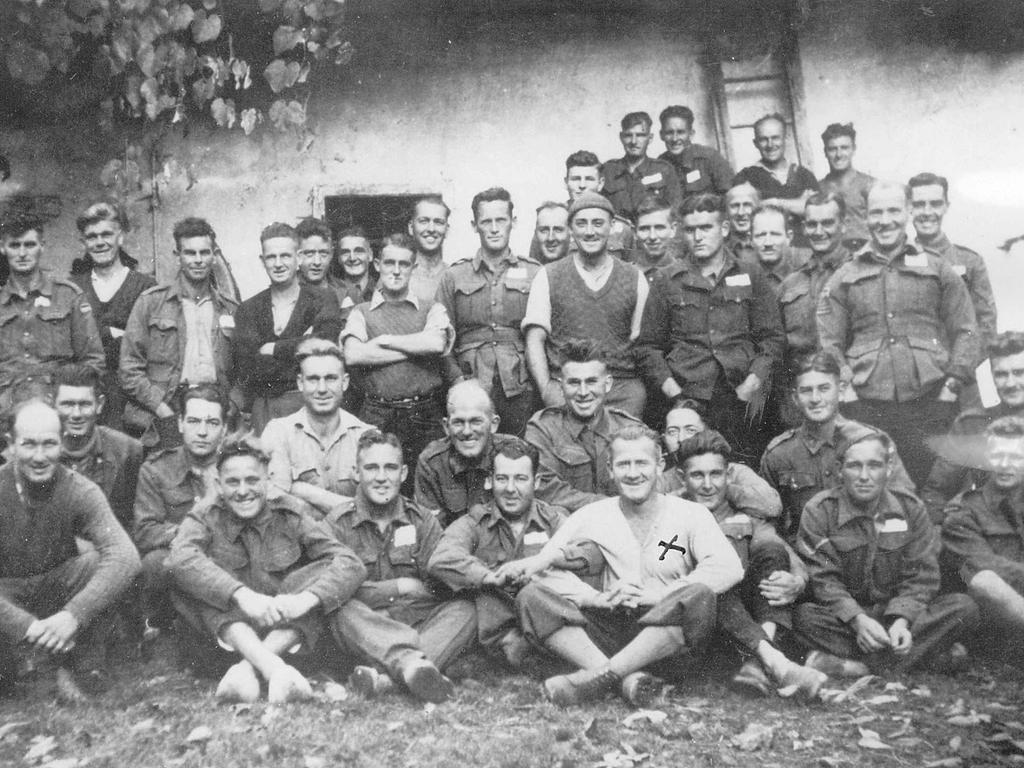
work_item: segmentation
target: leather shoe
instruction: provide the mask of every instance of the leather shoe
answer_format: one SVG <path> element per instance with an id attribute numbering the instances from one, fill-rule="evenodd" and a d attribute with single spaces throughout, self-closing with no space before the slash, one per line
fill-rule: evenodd
<path id="1" fill-rule="evenodd" d="M 621 679 L 608 666 L 595 669 L 582 669 L 570 674 L 555 676 L 547 679 L 543 684 L 544 693 L 549 700 L 559 706 L 570 706 L 598 698 L 606 691 L 620 685 Z"/>

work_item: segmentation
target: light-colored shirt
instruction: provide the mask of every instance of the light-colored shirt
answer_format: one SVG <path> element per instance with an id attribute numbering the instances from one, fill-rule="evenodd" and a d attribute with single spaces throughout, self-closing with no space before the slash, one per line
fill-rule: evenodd
<path id="1" fill-rule="evenodd" d="M 191 383 L 217 383 L 217 376 L 213 346 L 213 336 L 216 326 L 215 308 L 211 298 L 205 297 L 197 301 L 181 296 L 181 302 L 186 328 L 185 356 L 183 362 L 181 380 Z"/>
<path id="2" fill-rule="evenodd" d="M 645 587 L 658 589 L 664 596 L 682 584 L 702 583 L 718 594 L 724 593 L 743 578 L 743 569 L 738 556 L 712 515 L 704 506 L 687 500 L 659 494 L 657 498 L 657 514 L 644 541 L 638 541 L 620 508 L 620 498 L 612 497 L 586 505 L 573 514 L 553 535 L 542 551 L 545 556 L 564 550 L 573 543 L 590 540 L 600 548 L 605 561 L 602 577 L 602 590 L 610 590 L 620 581 L 637 581 Z M 675 549 L 667 550 L 660 542 L 670 542 L 675 535 L 674 545 L 686 549 L 684 554 Z"/>
<path id="3" fill-rule="evenodd" d="M 538 326 L 551 333 L 551 311 L 550 288 L 546 270 L 541 269 L 536 275 L 531 285 L 525 314 L 521 324 L 524 331 L 531 326 Z M 572 255 L 573 263 L 579 275 L 589 289 L 596 292 L 603 288 L 612 273 L 612 258 L 608 257 L 605 267 L 596 271 L 584 269 L 578 255 Z M 638 270 L 637 279 L 637 299 L 632 318 L 630 339 L 635 340 L 639 335 L 643 312 L 649 293 L 649 284 L 643 273 Z"/>
<path id="4" fill-rule="evenodd" d="M 119 268 L 114 270 L 111 275 L 104 277 L 95 269 L 91 270 L 90 278 L 93 289 L 100 302 L 106 303 L 110 301 L 120 288 L 129 274 L 130 270 L 122 265 Z"/>
<path id="5" fill-rule="evenodd" d="M 271 482 L 289 493 L 293 482 L 305 482 L 344 496 L 354 496 L 356 484 L 356 450 L 359 437 L 371 427 L 343 409 L 339 411 L 340 419 L 336 431 L 323 441 L 311 425 L 308 412 L 304 406 L 293 414 L 271 420 L 264 429 L 261 440 L 271 456 L 269 471 Z"/>
<path id="6" fill-rule="evenodd" d="M 442 277 L 448 269 L 448 265 L 444 262 L 442 257 L 432 268 L 424 260 L 417 259 L 410 277 L 409 288 L 410 294 L 415 295 L 420 302 L 428 302 L 433 301 Z"/>
<path id="7" fill-rule="evenodd" d="M 444 334 L 446 341 L 446 346 L 442 354 L 449 354 L 454 343 L 454 330 L 447 312 L 443 304 L 436 302 L 431 298 L 423 330 L 429 330 L 438 331 Z M 366 344 L 370 339 L 365 316 L 360 308 L 356 306 L 349 315 L 344 328 L 340 336 L 339 343 L 343 345 L 345 340 L 351 337 Z M 369 303 L 369 309 L 373 311 L 387 300 L 380 291 L 375 291 Z M 405 298 L 397 300 L 407 302 L 418 308 L 423 300 L 410 291 Z"/>

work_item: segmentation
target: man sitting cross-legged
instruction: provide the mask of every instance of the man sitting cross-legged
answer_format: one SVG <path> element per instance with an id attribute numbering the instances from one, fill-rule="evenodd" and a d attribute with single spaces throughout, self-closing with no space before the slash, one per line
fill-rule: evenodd
<path id="1" fill-rule="evenodd" d="M 718 598 L 718 626 L 736 645 L 745 662 L 732 680 L 735 684 L 766 695 L 770 692 L 769 675 L 778 688 L 813 698 L 826 678 L 822 672 L 801 666 L 787 658 L 777 644 L 777 631 L 792 629 L 791 605 L 807 586 L 806 570 L 791 549 L 780 539 L 771 522 L 754 510 L 737 511 L 727 498 L 727 478 L 731 449 L 723 437 L 715 431 L 704 431 L 683 441 L 676 452 L 687 498 L 704 505 L 712 514 L 736 551 L 745 569 L 745 576 L 740 583 Z"/>
<path id="2" fill-rule="evenodd" d="M 57 664 L 58 698 L 76 701 L 84 698 L 71 672 L 78 659 L 67 655 L 78 643 L 80 652 L 88 645 L 88 632 L 105 621 L 103 617 L 130 584 L 140 565 L 129 538 L 115 518 L 101 489 L 82 475 L 61 466 L 61 422 L 56 410 L 41 401 L 26 401 L 15 408 L 10 438 L 12 460 L 0 470 L 0 603 L 0 684 L 10 684 L 17 659 L 15 645 L 53 656 Z M 80 552 L 76 537 L 86 539 L 94 547 Z"/>
<path id="3" fill-rule="evenodd" d="M 400 495 L 400 487 L 407 474 L 402 448 L 395 436 L 373 429 L 360 436 L 356 455 L 358 483 L 355 498 L 333 509 L 325 518 L 339 540 L 353 548 L 366 567 L 367 578 L 352 600 L 338 613 L 345 647 L 376 666 L 356 666 L 349 685 L 367 697 L 391 689 L 393 680 L 401 681 L 416 698 L 440 703 L 453 695 L 452 683 L 440 672 L 474 641 L 477 633 L 474 605 L 470 600 L 453 599 L 445 586 L 428 576 L 427 565 L 442 532 L 436 517 Z M 378 666 L 388 671 L 386 676 L 377 671 Z"/>
<path id="4" fill-rule="evenodd" d="M 807 503 L 801 516 L 796 550 L 807 563 L 813 602 L 798 604 L 793 611 L 796 638 L 811 651 L 804 664 L 834 676 L 856 676 L 888 669 L 905 671 L 927 660 L 937 669 L 950 668 L 957 655 L 949 651 L 959 636 L 978 621 L 978 610 L 971 598 L 961 594 L 937 595 L 939 587 L 938 538 L 921 501 L 908 492 L 888 486 L 893 469 L 890 438 L 876 431 L 848 444 L 840 455 L 841 485 L 821 492 Z"/>
<path id="5" fill-rule="evenodd" d="M 581 669 L 570 674 L 551 677 L 543 683 L 546 696 L 563 707 L 599 697 L 606 689 L 619 688 L 625 699 L 637 706 L 647 706 L 657 694 L 661 683 L 643 668 L 686 652 L 698 652 L 714 629 L 716 596 L 736 585 L 744 574 L 738 557 L 710 513 L 699 504 L 657 493 L 657 481 L 663 465 L 657 434 L 641 425 L 620 429 L 611 442 L 609 464 L 620 495 L 587 505 L 572 515 L 536 556 L 520 561 L 511 577 L 529 577 L 542 572 L 567 554 L 565 548 L 580 542 L 592 541 L 599 548 L 605 563 L 600 575 L 603 591 L 592 589 L 570 600 L 536 580 L 524 587 L 518 599 L 524 635 Z"/>
<path id="6" fill-rule="evenodd" d="M 963 492 L 947 504 L 942 528 L 943 556 L 981 608 L 984 628 L 997 636 L 1018 638 L 1024 629 L 1024 495 L 1024 418 L 1007 416 L 996 420 L 986 429 L 987 457 L 990 468 L 987 481 L 978 489 Z M 1024 652 L 1024 646 L 1018 644 L 1016 650 Z"/>
<path id="7" fill-rule="evenodd" d="M 297 646 L 311 651 L 325 622 L 358 589 L 366 571 L 353 552 L 337 542 L 325 527 L 308 516 L 295 500 L 285 497 L 273 502 L 267 500 L 269 458 L 256 439 L 246 436 L 226 440 L 218 453 L 216 485 L 220 495 L 212 505 L 195 508 L 179 527 L 166 563 L 177 588 L 172 596 L 177 610 L 191 627 L 243 657 L 224 674 L 215 692 L 218 699 L 233 701 L 254 701 L 260 696 L 260 677 L 268 682 L 268 699 L 272 704 L 311 697 L 310 683 L 281 657 Z"/>
<path id="8" fill-rule="evenodd" d="M 514 600 L 521 584 L 512 577 L 519 567 L 518 560 L 535 555 L 566 519 L 567 511 L 534 498 L 539 458 L 537 449 L 519 438 L 505 437 L 497 441 L 493 459 L 490 488 L 493 498 L 484 503 L 473 506 L 469 513 L 455 520 L 444 532 L 429 562 L 429 571 L 462 595 L 472 595 L 476 605 L 479 640 L 486 649 L 499 649 L 512 666 L 520 666 L 528 646 L 517 624 Z M 553 578 L 565 580 L 582 586 L 573 574 L 560 571 Z"/>

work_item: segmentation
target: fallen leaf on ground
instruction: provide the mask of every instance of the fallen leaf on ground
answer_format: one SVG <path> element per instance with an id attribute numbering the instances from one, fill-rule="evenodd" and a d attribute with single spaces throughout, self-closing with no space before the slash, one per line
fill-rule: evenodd
<path id="1" fill-rule="evenodd" d="M 773 739 L 775 730 L 774 726 L 768 726 L 757 723 L 749 723 L 741 733 L 735 735 L 730 739 L 730 743 L 733 747 L 745 751 L 753 751 L 762 748 L 769 748 Z"/>
<path id="2" fill-rule="evenodd" d="M 186 743 L 203 743 L 211 739 L 213 734 L 211 729 L 207 726 L 198 726 L 191 731 L 185 739 Z"/>
<path id="3" fill-rule="evenodd" d="M 962 737 L 956 736 L 951 738 L 948 744 L 949 748 L 953 751 L 959 751 L 962 745 Z"/>
<path id="4" fill-rule="evenodd" d="M 910 749 L 918 747 L 924 743 L 923 739 L 916 737 L 901 737 L 894 739 L 894 742 L 897 746 L 903 749 Z"/>
<path id="5" fill-rule="evenodd" d="M 814 745 L 814 739 L 809 739 L 805 741 L 798 740 L 794 740 L 792 748 L 795 751 L 812 748 Z"/>
<path id="6" fill-rule="evenodd" d="M 654 725 L 660 724 L 666 720 L 668 716 L 665 712 L 657 710 L 639 710 L 625 717 L 622 724 L 628 728 L 632 728 L 644 721 L 646 721 Z"/>
<path id="7" fill-rule="evenodd" d="M 78 758 L 60 758 L 43 763 L 41 768 L 78 768 L 78 767 L 86 764 L 86 761 Z"/>
<path id="8" fill-rule="evenodd" d="M 958 698 L 954 703 L 947 708 L 946 713 L 949 716 L 961 715 L 966 713 L 967 709 L 963 698 Z"/>
<path id="9" fill-rule="evenodd" d="M 51 736 L 36 736 L 31 740 L 32 745 L 23 758 L 25 762 L 32 763 L 40 761 L 53 750 L 57 747 L 56 739 Z"/>
<path id="10" fill-rule="evenodd" d="M 906 691 L 907 689 L 905 685 L 899 682 L 888 682 L 884 687 L 884 691 Z"/>
<path id="11" fill-rule="evenodd" d="M 957 715 L 947 718 L 947 722 L 953 725 L 967 727 L 975 726 L 983 723 L 987 723 L 991 722 L 991 716 L 986 714 L 978 714 L 975 710 L 971 710 L 969 714 L 963 714 Z"/>
<path id="12" fill-rule="evenodd" d="M 863 704 L 875 706 L 899 702 L 899 698 L 897 696 L 889 695 L 878 695 L 865 700 Z"/>
<path id="13" fill-rule="evenodd" d="M 963 765 L 962 759 L 958 757 L 950 757 L 934 761 L 925 764 L 923 768 L 958 768 Z"/>
<path id="14" fill-rule="evenodd" d="M 0 727 L 0 739 L 2 739 L 15 730 L 30 724 L 30 721 L 17 721 L 6 723 Z"/>
<path id="15" fill-rule="evenodd" d="M 861 737 L 857 745 L 863 748 L 875 750 L 881 750 L 892 749 L 891 746 L 881 741 L 878 733 L 868 729 L 859 729 Z"/>
<path id="16" fill-rule="evenodd" d="M 932 694 L 930 689 L 926 686 L 918 686 L 910 691 L 911 695 L 917 696 L 923 698 L 931 697 Z"/>
<path id="17" fill-rule="evenodd" d="M 327 766 L 327 762 L 326 758 L 320 756 L 306 755 L 303 759 L 304 768 L 324 768 Z"/>
<path id="18" fill-rule="evenodd" d="M 151 718 L 147 718 L 134 724 L 129 729 L 131 733 L 139 733 L 150 730 L 155 729 L 155 719 Z"/>

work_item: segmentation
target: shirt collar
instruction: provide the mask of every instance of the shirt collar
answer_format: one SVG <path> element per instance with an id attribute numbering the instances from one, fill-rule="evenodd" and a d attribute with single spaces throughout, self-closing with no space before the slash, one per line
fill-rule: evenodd
<path id="1" fill-rule="evenodd" d="M 835 446 L 835 435 L 838 427 L 843 417 L 837 414 L 833 419 L 830 424 L 826 425 L 817 435 L 812 434 L 805 423 L 800 425 L 799 430 L 804 443 L 812 453 L 816 453 L 824 445 Z"/>
<path id="2" fill-rule="evenodd" d="M 933 242 L 927 245 L 921 243 L 920 239 L 915 239 L 915 243 L 920 249 L 931 250 L 937 252 L 943 252 L 951 247 L 951 242 L 943 231 Z"/>
<path id="3" fill-rule="evenodd" d="M 588 430 L 595 434 L 600 435 L 607 436 L 609 429 L 609 422 L 607 416 L 607 409 L 603 406 L 598 412 L 594 420 L 590 422 L 585 422 L 575 417 L 570 408 L 567 402 L 563 407 L 563 422 L 567 432 L 577 439 L 582 434 L 584 430 Z"/>
<path id="4" fill-rule="evenodd" d="M 377 524 L 372 514 L 369 502 L 362 493 L 357 491 L 354 497 L 354 504 L 349 513 L 351 526 L 356 527 L 369 523 L 376 528 Z M 396 511 L 391 520 L 406 524 L 412 524 L 412 519 L 403 499 L 400 495 L 397 499 Z"/>
<path id="5" fill-rule="evenodd" d="M 30 297 L 34 294 L 37 294 L 49 297 L 53 295 L 53 284 L 52 277 L 45 271 L 41 269 L 36 269 L 29 283 L 28 290 L 26 296 Z M 9 280 L 0 290 L 0 303 L 8 304 L 14 296 L 20 296 L 14 288 L 13 281 Z"/>
<path id="6" fill-rule="evenodd" d="M 332 438 L 354 428 L 359 428 L 365 426 L 363 422 L 343 408 L 339 408 L 339 424 Z M 300 428 L 310 435 L 317 436 L 315 431 L 312 426 L 308 407 L 304 406 L 294 413 L 294 425 Z"/>
<path id="7" fill-rule="evenodd" d="M 229 541 L 237 541 L 244 529 L 248 527 L 256 530 L 262 537 L 273 518 L 273 512 L 269 503 L 265 502 L 263 508 L 255 517 L 248 519 L 242 519 L 233 514 L 222 500 L 217 501 L 217 508 L 223 521 L 224 531 Z"/>
<path id="8" fill-rule="evenodd" d="M 877 264 L 887 265 L 906 255 L 916 255 L 923 252 L 918 246 L 911 242 L 907 241 L 900 250 L 896 251 L 889 259 L 875 249 L 874 244 L 870 242 L 856 254 L 859 259 Z"/>
<path id="9" fill-rule="evenodd" d="M 493 498 L 484 504 L 478 505 L 473 509 L 472 514 L 479 524 L 485 526 L 490 529 L 504 522 L 511 526 L 511 521 L 507 520 L 498 508 Z M 524 531 L 529 529 L 531 525 L 545 527 L 543 522 L 544 511 L 536 498 L 521 519 Z"/>
<path id="10" fill-rule="evenodd" d="M 480 272 L 483 265 L 488 265 L 484 258 L 484 252 L 482 248 L 478 249 L 472 260 L 472 267 L 475 272 Z M 518 257 L 512 253 L 510 248 L 506 248 L 499 261 L 514 267 L 518 262 Z"/>
<path id="11" fill-rule="evenodd" d="M 888 518 L 895 518 L 906 519 L 902 506 L 889 490 L 884 490 L 878 501 L 873 515 L 854 506 L 845 491 L 839 490 L 838 498 L 837 526 L 842 527 L 856 518 L 860 517 L 883 521 Z"/>
<path id="12" fill-rule="evenodd" d="M 455 476 L 463 474 L 474 469 L 490 474 L 494 449 L 494 435 L 491 435 L 487 447 L 478 459 L 468 459 L 462 456 L 456 449 L 453 443 L 449 437 L 448 460 L 450 469 Z"/>
<path id="13" fill-rule="evenodd" d="M 375 289 L 370 300 L 369 305 L 370 311 L 377 308 L 388 301 L 392 301 L 395 303 L 400 303 L 407 302 L 413 305 L 417 309 L 419 309 L 419 301 L 415 293 L 411 291 L 407 291 L 406 295 L 403 299 L 397 300 L 387 300 L 379 289 Z"/>

